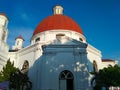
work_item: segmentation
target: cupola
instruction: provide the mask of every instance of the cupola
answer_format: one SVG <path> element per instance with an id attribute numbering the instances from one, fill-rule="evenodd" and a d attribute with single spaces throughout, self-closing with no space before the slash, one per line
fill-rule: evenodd
<path id="1" fill-rule="evenodd" d="M 15 39 L 15 44 L 12 49 L 14 50 L 18 50 L 23 48 L 23 44 L 24 40 L 22 36 L 21 35 L 19 36 Z"/>
<path id="2" fill-rule="evenodd" d="M 58 15 L 61 14 L 59 15 L 63 14 L 63 7 L 59 5 L 55 6 L 53 9 L 54 15 Z"/>

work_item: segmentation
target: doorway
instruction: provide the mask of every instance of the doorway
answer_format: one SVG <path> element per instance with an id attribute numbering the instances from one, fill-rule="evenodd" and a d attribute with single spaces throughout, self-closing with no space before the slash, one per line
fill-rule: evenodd
<path id="1" fill-rule="evenodd" d="M 67 70 L 65 70 L 61 72 L 59 78 L 59 86 L 60 90 L 74 90 L 74 83 L 73 85 L 74 79 L 73 74 L 69 71 Z"/>

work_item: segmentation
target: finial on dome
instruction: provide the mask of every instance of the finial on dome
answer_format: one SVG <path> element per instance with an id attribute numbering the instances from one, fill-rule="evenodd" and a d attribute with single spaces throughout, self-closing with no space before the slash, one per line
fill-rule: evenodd
<path id="1" fill-rule="evenodd" d="M 57 5 L 53 8 L 54 14 L 54 15 L 59 14 L 63 14 L 63 7 L 59 5 Z"/>

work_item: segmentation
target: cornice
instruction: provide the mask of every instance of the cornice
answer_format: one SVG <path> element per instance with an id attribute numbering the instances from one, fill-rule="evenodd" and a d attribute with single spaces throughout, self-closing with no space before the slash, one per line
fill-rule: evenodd
<path id="1" fill-rule="evenodd" d="M 93 45 L 88 44 L 87 51 L 95 54 L 100 56 L 101 58 L 101 51 L 92 46 Z"/>
<path id="2" fill-rule="evenodd" d="M 83 44 L 75 45 L 56 45 L 58 44 L 54 45 L 50 44 L 52 45 L 42 45 L 42 48 L 86 48 L 87 46 L 87 44 Z"/>

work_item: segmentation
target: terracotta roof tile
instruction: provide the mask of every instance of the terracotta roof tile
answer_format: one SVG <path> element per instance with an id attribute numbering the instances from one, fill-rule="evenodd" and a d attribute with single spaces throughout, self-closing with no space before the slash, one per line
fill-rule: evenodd
<path id="1" fill-rule="evenodd" d="M 54 30 L 54 29 L 58 30 L 56 29 L 70 30 L 78 32 L 82 34 L 83 34 L 82 29 L 80 27 L 74 20 L 67 16 L 60 14 L 62 15 L 55 15 L 49 16 L 42 21 L 37 27 L 34 32 L 33 35 L 35 35 L 41 32 L 49 30 Z"/>
<path id="2" fill-rule="evenodd" d="M 19 39 L 17 38 L 24 40 L 24 38 L 20 35 L 15 39 Z"/>
<path id="3" fill-rule="evenodd" d="M 102 59 L 102 62 L 115 62 L 115 60 L 107 59 Z"/>

